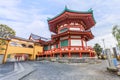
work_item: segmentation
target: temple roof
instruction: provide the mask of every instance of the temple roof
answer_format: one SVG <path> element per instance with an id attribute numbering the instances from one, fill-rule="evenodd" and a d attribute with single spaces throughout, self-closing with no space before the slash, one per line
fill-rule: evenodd
<path id="1" fill-rule="evenodd" d="M 93 11 L 91 7 L 88 11 L 86 11 L 82 12 L 84 11 L 79 11 L 68 9 L 66 5 L 64 9 L 60 14 L 59 14 L 52 18 L 48 18 L 47 20 L 49 21 L 56 18 L 61 15 L 65 12 L 72 12 L 77 13 L 88 14 L 91 13 L 89 14 L 93 14 Z M 94 21 L 95 21 L 95 20 L 94 19 Z"/>
<path id="2" fill-rule="evenodd" d="M 76 35 L 81 36 L 79 35 L 84 36 L 86 37 L 84 38 L 87 38 L 87 42 L 88 41 L 94 38 L 94 36 L 91 31 L 92 30 L 80 31 L 71 31 L 69 30 L 67 31 L 57 35 L 52 35 L 52 39 L 53 39 L 57 38 L 55 39 L 69 35 Z"/>
<path id="3" fill-rule="evenodd" d="M 34 41 L 27 39 L 21 37 L 15 36 L 9 36 L 10 41 L 12 39 L 17 39 L 22 41 L 33 42 L 34 42 Z"/>
<path id="4" fill-rule="evenodd" d="M 94 18 L 93 15 L 93 10 L 91 8 L 87 11 L 83 12 L 79 11 L 71 10 L 66 7 L 65 8 L 61 13 L 56 16 L 52 18 L 48 18 L 48 22 L 50 31 L 56 33 L 57 33 L 56 30 L 57 27 L 56 27 L 59 23 L 64 22 L 65 19 L 68 19 L 66 20 L 71 19 L 76 19 L 81 20 L 85 23 L 87 27 L 85 29 L 87 30 L 91 28 L 91 27 L 95 25 L 95 23 L 96 23 Z"/>
<path id="5" fill-rule="evenodd" d="M 43 37 L 36 35 L 32 33 L 31 34 L 29 38 L 29 39 L 32 38 L 34 40 L 39 40 L 46 41 L 50 41 L 50 39 L 48 38 Z"/>
<path id="6" fill-rule="evenodd" d="M 90 13 L 91 14 L 92 13 L 93 15 L 93 11 L 91 7 L 88 11 L 86 11 L 82 12 L 84 11 L 79 11 L 68 9 L 66 5 L 65 8 L 60 14 L 59 14 L 52 18 L 48 18 L 47 20 L 49 21 L 56 18 L 61 15 L 65 12 L 67 11 L 68 12 L 73 12 L 78 13 L 89 14 Z"/>

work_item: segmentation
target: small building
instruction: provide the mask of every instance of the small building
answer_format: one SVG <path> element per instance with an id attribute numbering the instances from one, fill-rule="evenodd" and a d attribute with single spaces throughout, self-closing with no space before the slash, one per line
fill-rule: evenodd
<path id="1" fill-rule="evenodd" d="M 31 34 L 29 39 L 39 43 L 42 44 L 42 45 L 44 49 L 43 53 L 38 55 L 40 57 L 72 57 L 81 57 L 79 58 L 86 57 L 93 57 L 95 56 L 95 52 L 92 47 L 88 46 L 87 43 L 89 41 L 94 38 L 93 33 L 92 35 L 91 29 L 95 24 L 96 23 L 93 16 L 93 10 L 91 10 L 91 9 L 85 12 L 83 12 L 71 10 L 66 7 L 65 7 L 64 11 L 60 14 L 56 16 L 53 18 L 49 18 L 48 21 L 49 26 L 49 30 L 53 33 L 51 37 L 51 40 L 48 39 L 34 34 Z"/>
<path id="2" fill-rule="evenodd" d="M 16 61 L 20 61 L 23 60 L 21 61 L 26 60 L 35 60 L 36 59 L 36 55 L 39 53 L 40 55 L 43 51 L 43 48 L 40 44 L 40 43 L 35 42 L 31 40 L 15 36 L 10 36 L 9 39 L 5 39 L 1 38 L 0 39 L 5 41 L 7 43 L 5 45 L 1 46 L 0 47 L 3 48 L 4 48 L 4 50 L 0 50 L 0 56 L 3 56 L 3 63 L 5 63 L 10 57 L 10 61 L 12 59 Z"/>

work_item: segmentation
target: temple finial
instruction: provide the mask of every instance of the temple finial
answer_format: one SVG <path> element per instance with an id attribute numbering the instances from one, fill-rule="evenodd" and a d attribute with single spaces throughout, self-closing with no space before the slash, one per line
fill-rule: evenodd
<path id="1" fill-rule="evenodd" d="M 47 17 L 47 20 L 50 20 L 52 18 Z"/>
<path id="2" fill-rule="evenodd" d="M 87 11 L 89 12 L 93 12 L 92 8 L 91 8 Z"/>
<path id="3" fill-rule="evenodd" d="M 65 5 L 65 10 L 68 10 L 67 5 Z"/>

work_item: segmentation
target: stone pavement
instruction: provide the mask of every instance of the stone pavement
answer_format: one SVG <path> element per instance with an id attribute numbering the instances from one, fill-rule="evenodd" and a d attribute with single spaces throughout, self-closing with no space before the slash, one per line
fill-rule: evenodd
<path id="1" fill-rule="evenodd" d="M 0 64 L 0 77 L 14 70 L 14 63 L 12 62 L 11 62 L 4 64 Z"/>
<path id="2" fill-rule="evenodd" d="M 102 63 L 90 64 L 92 63 L 70 63 L 72 64 L 66 63 L 68 64 L 64 63 L 61 63 L 45 61 L 30 61 L 26 62 L 20 62 L 10 63 L 13 65 L 14 63 L 14 69 L 7 73 L 4 73 L 1 77 L 0 75 L 0 80 L 120 80 L 120 76 L 118 76 L 114 74 L 108 72 L 106 68 L 107 66 L 106 61 L 102 61 Z M 7 63 L 6 68 L 9 68 L 8 64 Z M 0 65 L 1 66 L 6 66 L 4 65 Z"/>
<path id="3" fill-rule="evenodd" d="M 102 61 L 102 63 L 94 64 L 85 64 L 87 63 L 83 64 L 85 63 L 79 64 L 67 64 L 52 62 L 48 62 L 44 61 L 43 63 L 43 61 L 41 62 L 37 61 L 39 62 L 29 62 L 29 64 L 33 65 L 36 69 L 37 67 L 37 70 L 22 78 L 19 80 L 120 80 L 120 76 L 118 76 L 114 74 L 108 72 L 106 68 L 107 65 L 105 61 Z"/>
<path id="4" fill-rule="evenodd" d="M 0 77 L 0 80 L 18 80 L 22 77 L 23 77 L 31 72 L 35 70 L 35 69 L 25 62 L 15 62 L 14 69 L 14 70 L 5 74 Z M 9 66 L 8 65 L 8 67 L 9 67 Z"/>

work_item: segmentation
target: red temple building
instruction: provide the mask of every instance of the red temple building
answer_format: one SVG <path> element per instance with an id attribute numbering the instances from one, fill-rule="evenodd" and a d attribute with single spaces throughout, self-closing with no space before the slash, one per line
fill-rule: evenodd
<path id="1" fill-rule="evenodd" d="M 96 23 L 93 16 L 93 10 L 91 10 L 91 9 L 85 12 L 82 12 L 71 10 L 66 7 L 65 7 L 64 11 L 60 14 L 54 17 L 55 18 L 48 19 L 49 29 L 52 33 L 55 33 L 51 36 L 51 40 L 49 40 L 45 38 L 32 34 L 31 33 L 30 39 L 31 39 L 41 44 L 44 48 L 43 53 L 39 54 L 37 54 L 41 57 L 73 57 L 93 57 L 95 56 L 95 52 L 91 47 L 87 45 L 87 41 L 88 41 L 94 38 L 93 33 L 92 35 L 91 29 L 95 24 Z"/>

